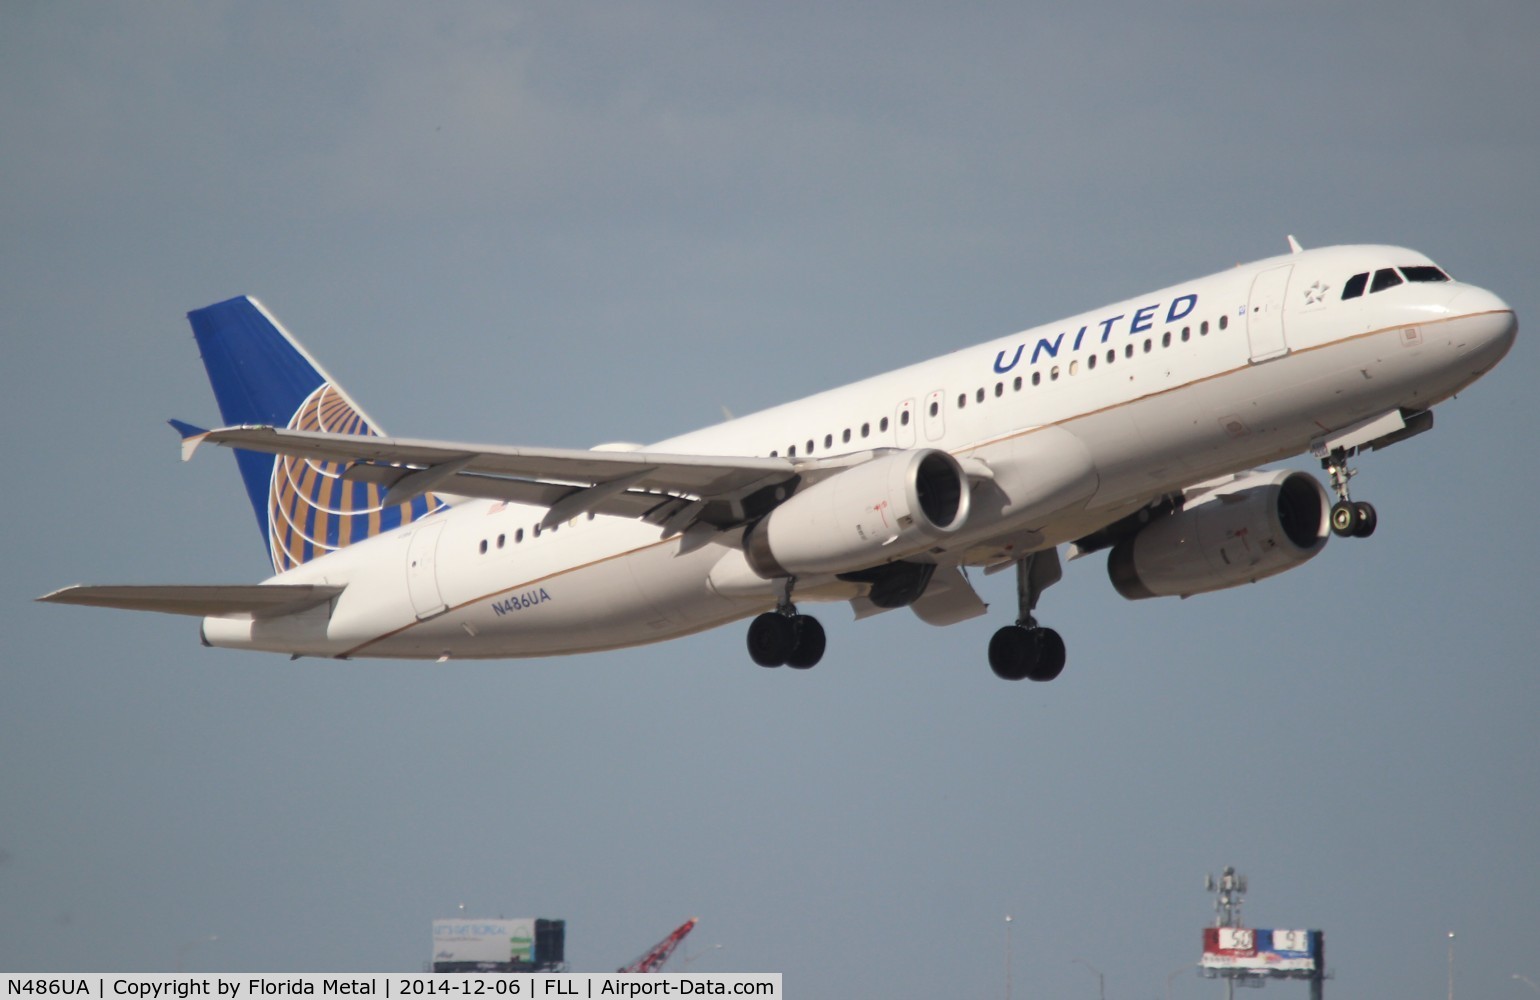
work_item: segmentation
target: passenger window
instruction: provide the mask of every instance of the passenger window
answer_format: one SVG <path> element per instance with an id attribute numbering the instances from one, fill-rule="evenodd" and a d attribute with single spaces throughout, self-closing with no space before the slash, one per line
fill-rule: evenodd
<path id="1" fill-rule="evenodd" d="M 1097 355 L 1093 353 L 1088 356 L 1087 363 L 1088 370 L 1093 370 L 1097 364 Z"/>
<path id="2" fill-rule="evenodd" d="M 1190 339 L 1190 327 L 1183 327 L 1181 334 L 1181 340 L 1187 343 Z"/>
<path id="3" fill-rule="evenodd" d="M 1449 276 L 1436 266 L 1412 266 L 1399 268 L 1402 274 L 1409 282 L 1445 282 L 1450 280 Z"/>
<path id="4" fill-rule="evenodd" d="M 976 397 L 976 401 L 980 403 L 984 402 L 985 396 L 985 391 L 982 387 L 977 390 Z"/>
<path id="5" fill-rule="evenodd" d="M 810 455 L 814 454 L 815 448 L 815 442 L 812 438 L 806 441 L 805 450 L 805 455 Z"/>
<path id="6" fill-rule="evenodd" d="M 1032 386 L 1038 386 L 1041 382 L 1041 371 L 1034 371 L 1032 375 Z"/>
<path id="7" fill-rule="evenodd" d="M 849 443 L 852 437 L 851 430 L 848 428 L 842 432 L 842 443 Z"/>
<path id="8" fill-rule="evenodd" d="M 1132 358 L 1134 351 L 1134 347 L 1132 343 L 1126 345 L 1125 350 L 1125 357 Z"/>
<path id="9" fill-rule="evenodd" d="M 1162 347 L 1165 348 L 1170 346 L 1172 340 L 1170 331 L 1166 331 L 1163 335 L 1162 340 Z"/>
<path id="10" fill-rule="evenodd" d="M 518 528 L 515 533 L 515 544 L 521 543 L 524 538 L 524 528 Z"/>
<path id="11" fill-rule="evenodd" d="M 1369 276 L 1368 271 L 1353 275 L 1344 285 L 1341 298 L 1345 300 L 1359 297 L 1363 295 Z"/>
<path id="12" fill-rule="evenodd" d="M 1200 336 L 1206 336 L 1209 331 L 1209 321 L 1203 321 L 1200 325 Z"/>
<path id="13" fill-rule="evenodd" d="M 824 446 L 826 450 L 831 449 L 833 442 L 833 438 L 832 434 L 826 434 L 824 442 Z"/>
<path id="14" fill-rule="evenodd" d="M 863 423 L 861 427 L 861 436 L 863 439 L 868 437 L 870 433 L 870 423 Z"/>
<path id="15" fill-rule="evenodd" d="M 932 417 L 937 416 L 939 409 L 939 403 L 935 401 L 931 401 L 929 408 L 929 412 Z"/>
<path id="16" fill-rule="evenodd" d="M 497 538 L 497 548 L 502 549 L 505 545 L 506 536 L 504 534 L 500 534 Z"/>
<path id="17" fill-rule="evenodd" d="M 797 453 L 797 449 L 795 445 L 793 445 L 788 448 L 788 457 L 795 457 Z"/>
<path id="18" fill-rule="evenodd" d="M 488 550 L 488 541 L 484 539 L 480 541 L 479 550 L 480 554 L 486 554 Z"/>
<path id="19" fill-rule="evenodd" d="M 1228 325 L 1228 314 L 1222 314 L 1218 322 L 1219 328 L 1221 330 L 1227 329 Z"/>
<path id="20" fill-rule="evenodd" d="M 1015 376 L 1013 384 L 1013 391 L 1020 391 L 1023 386 L 1023 380 L 1021 376 Z"/>
<path id="21" fill-rule="evenodd" d="M 1109 365 L 1114 362 L 1116 357 L 1116 353 L 1115 349 L 1108 349 L 1106 356 L 1106 360 Z"/>
<path id="22" fill-rule="evenodd" d="M 994 395 L 998 398 L 1003 395 L 1004 388 L 1003 383 L 997 382 L 995 385 Z"/>
<path id="23" fill-rule="evenodd" d="M 1060 372 L 1059 366 L 1056 365 L 1051 367 L 1050 372 L 1050 380 L 1055 381 L 1058 379 Z"/>
<path id="24" fill-rule="evenodd" d="M 1148 338 L 1143 341 L 1143 352 L 1148 353 L 1152 350 L 1152 341 Z"/>
<path id="25" fill-rule="evenodd" d="M 1375 293 L 1398 285 L 1403 283 L 1402 279 L 1393 268 L 1385 268 L 1375 272 L 1370 292 Z"/>
<path id="26" fill-rule="evenodd" d="M 880 431 L 886 432 L 889 425 L 889 419 L 886 417 L 882 417 L 879 426 Z M 901 414 L 901 423 L 906 426 L 909 423 L 910 415 L 907 409 Z"/>

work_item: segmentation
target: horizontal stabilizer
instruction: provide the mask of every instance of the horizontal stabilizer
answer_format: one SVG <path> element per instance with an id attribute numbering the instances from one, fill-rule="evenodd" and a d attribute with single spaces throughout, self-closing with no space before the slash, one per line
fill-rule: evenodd
<path id="1" fill-rule="evenodd" d="M 302 611 L 329 601 L 343 591 L 343 586 L 275 584 L 268 585 L 76 585 L 36 598 L 42 602 L 147 611 L 195 616 L 269 618 Z"/>

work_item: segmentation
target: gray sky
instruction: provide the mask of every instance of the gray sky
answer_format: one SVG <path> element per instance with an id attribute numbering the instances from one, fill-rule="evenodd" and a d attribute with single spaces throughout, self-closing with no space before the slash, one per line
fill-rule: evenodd
<path id="1" fill-rule="evenodd" d="M 1250 875 L 1253 926 L 1320 927 L 1327 933 L 1331 993 L 1399 1000 L 1445 995 L 1448 931 L 1457 933 L 1457 995 L 1523 999 L 1516 972 L 1540 981 L 1534 388 L 1540 7 L 1534 1 L 1034 4 L 5 4 L 0 6 L 0 408 L 11 501 L 0 622 L 9 640 L 0 699 L 0 968 L 8 970 L 414 970 L 428 957 L 430 920 L 467 913 L 566 918 L 572 967 L 603 972 L 629 960 L 690 915 L 701 925 L 687 943 L 694 971 L 782 971 L 795 996 L 1001 996 L 1006 913 L 1012 924 L 1016 997 L 1158 1000 L 1170 975 L 1197 960 L 1205 873 L 1230 863 Z M 1065 635 L 1071 662 L 1051 686 L 997 682 L 984 663 L 989 634 L 1010 618 L 1011 579 L 988 578 L 992 615 L 946 630 L 901 613 L 853 624 L 844 606 L 825 606 L 831 651 L 817 670 L 796 674 L 752 667 L 737 625 L 671 644 L 604 655 L 487 664 L 324 663 L 198 648 L 195 622 L 31 603 L 68 582 L 242 582 L 261 578 L 265 557 L 232 462 L 217 453 L 183 466 L 166 417 L 212 422 L 217 413 L 183 314 L 250 292 L 261 298 L 393 433 L 577 448 L 608 440 L 648 441 L 1287 248 L 1341 242 L 1403 243 L 1506 297 L 1530 329 L 1496 372 L 1440 411 L 1433 435 L 1360 459 L 1356 495 L 1374 501 L 1382 524 L 1371 542 L 1333 544 L 1307 567 L 1252 587 L 1186 601 L 1124 602 L 1108 585 L 1101 558 L 1071 565 L 1040 615 Z M 1187 972 L 1172 981 L 1173 1000 L 1220 995 Z"/>

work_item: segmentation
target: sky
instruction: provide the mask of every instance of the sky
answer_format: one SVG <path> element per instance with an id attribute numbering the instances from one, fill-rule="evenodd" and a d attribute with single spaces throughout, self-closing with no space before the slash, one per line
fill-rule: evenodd
<path id="1" fill-rule="evenodd" d="M 1406 1000 L 1445 997 L 1452 953 L 1455 996 L 1521 1000 L 1540 975 L 1540 680 L 1537 676 L 1535 341 L 1540 6 L 1529 0 L 1086 4 L 0 3 L 0 450 L 10 491 L 0 591 L 0 969 L 11 971 L 418 971 L 429 957 L 431 920 L 458 915 L 564 918 L 574 971 L 618 968 L 691 916 L 700 918 L 673 969 L 781 973 L 792 997 L 1005 996 L 1091 1000 L 1103 974 L 1107 1000 L 1203 1000 L 1224 989 L 1192 974 L 1213 909 L 1202 879 L 1230 864 L 1249 876 L 1248 924 L 1325 931 L 1331 995 Z M 1097 558 L 1074 562 L 1038 608 L 1070 648 L 1066 673 L 1051 685 L 999 682 L 984 661 L 988 636 L 1012 615 L 1009 573 L 982 580 L 989 616 L 940 630 L 900 612 L 857 624 L 840 605 L 821 607 L 830 652 L 812 672 L 754 668 L 739 624 L 656 647 L 555 659 L 475 663 L 322 662 L 199 648 L 195 620 L 34 604 L 67 583 L 250 582 L 265 577 L 265 552 L 229 456 L 209 452 L 184 465 L 166 419 L 217 420 L 184 313 L 243 292 L 259 296 L 370 413 L 396 435 L 559 447 L 659 440 L 709 423 L 1285 250 L 1289 233 L 1308 246 L 1361 242 L 1410 245 L 1515 306 L 1522 332 L 1504 364 L 1438 412 L 1435 432 L 1356 461 L 1355 496 L 1379 507 L 1372 541 L 1336 541 L 1308 565 L 1262 583 L 1189 600 L 1123 601 Z"/>

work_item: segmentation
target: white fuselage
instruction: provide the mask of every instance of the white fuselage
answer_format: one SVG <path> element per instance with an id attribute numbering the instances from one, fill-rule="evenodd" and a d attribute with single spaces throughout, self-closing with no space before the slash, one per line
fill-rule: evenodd
<path id="1" fill-rule="evenodd" d="M 1326 434 L 1381 413 L 1429 408 L 1473 381 L 1503 358 L 1517 333 L 1513 311 L 1491 292 L 1456 281 L 1409 283 L 1343 301 L 1342 284 L 1355 273 L 1432 263 L 1413 250 L 1362 245 L 1307 251 L 1233 268 L 648 446 L 659 453 L 821 458 L 877 449 L 937 448 L 988 471 L 994 489 L 976 496 L 965 526 L 924 557 L 942 564 L 993 565 L 1082 537 L 1171 491 L 1305 451 Z M 701 524 L 675 536 L 635 519 L 591 514 L 536 532 L 547 508 L 468 499 L 432 516 L 316 559 L 270 582 L 346 585 L 334 606 L 269 621 L 210 618 L 203 623 L 208 643 L 305 655 L 434 658 L 539 656 L 623 647 L 703 630 L 775 607 L 778 583 L 755 575 L 743 559 L 740 529 L 721 533 Z M 832 577 L 796 580 L 798 600 L 838 600 L 858 596 L 856 587 Z"/>

